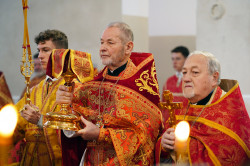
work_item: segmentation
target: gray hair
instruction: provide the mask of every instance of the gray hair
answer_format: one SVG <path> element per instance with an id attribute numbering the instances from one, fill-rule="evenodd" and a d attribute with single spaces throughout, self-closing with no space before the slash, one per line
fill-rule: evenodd
<path id="1" fill-rule="evenodd" d="M 132 41 L 134 40 L 134 36 L 132 31 L 130 27 L 130 26 L 123 22 L 114 22 L 110 23 L 107 27 L 108 28 L 115 27 L 119 28 L 122 33 L 121 37 L 120 35 L 122 41 L 125 42 Z"/>
<path id="2" fill-rule="evenodd" d="M 211 75 L 215 73 L 216 72 L 220 73 L 219 74 L 219 76 L 217 82 L 218 86 L 220 84 L 221 78 L 220 79 L 221 75 L 221 70 L 220 63 L 212 53 L 201 51 L 195 51 L 191 53 L 190 53 L 189 57 L 193 55 L 197 55 L 200 54 L 205 56 L 207 60 L 207 64 L 209 73 Z"/>

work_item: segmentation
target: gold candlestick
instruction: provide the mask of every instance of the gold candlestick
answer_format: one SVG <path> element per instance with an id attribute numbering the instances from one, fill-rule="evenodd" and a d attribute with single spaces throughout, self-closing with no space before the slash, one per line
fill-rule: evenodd
<path id="1" fill-rule="evenodd" d="M 80 119 L 75 115 L 70 112 L 69 104 L 61 104 L 61 108 L 60 112 L 50 112 L 46 114 L 46 116 L 48 120 L 44 125 L 46 127 L 52 128 L 55 129 L 76 130 L 78 130 L 80 127 L 78 122 Z M 62 75 L 63 79 L 64 77 L 65 83 L 64 85 L 68 87 L 70 93 L 72 90 L 72 82 L 75 77 L 76 79 L 76 75 L 72 72 L 70 65 L 70 59 L 68 59 L 67 68 L 65 73 L 62 73 Z"/>
<path id="2" fill-rule="evenodd" d="M 53 50 L 51 56 L 49 63 L 51 62 L 52 64 L 52 76 L 58 78 L 61 76 L 63 77 L 65 81 L 64 85 L 68 87 L 70 92 L 72 91 L 72 82 L 74 78 L 78 78 L 78 80 L 82 83 L 93 79 L 94 71 L 91 59 L 90 54 L 78 51 L 72 50 L 67 49 L 67 50 L 60 49 L 56 50 Z M 74 130 L 78 130 L 81 128 L 79 115 L 77 115 L 73 114 L 70 108 L 70 104 L 61 104 L 61 108 L 60 112 L 50 112 L 46 114 L 46 118 L 49 120 L 43 126 L 51 128 L 55 129 Z M 60 69 L 54 67 L 56 66 L 60 66 Z"/>

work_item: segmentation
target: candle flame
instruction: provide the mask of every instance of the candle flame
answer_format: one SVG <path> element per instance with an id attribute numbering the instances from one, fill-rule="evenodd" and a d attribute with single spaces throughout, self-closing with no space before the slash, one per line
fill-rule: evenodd
<path id="1" fill-rule="evenodd" d="M 190 128 L 189 123 L 185 121 L 182 121 L 178 123 L 175 130 L 175 135 L 177 140 L 180 141 L 184 142 L 185 141 L 188 139 L 190 132 Z"/>
<path id="2" fill-rule="evenodd" d="M 17 111 L 14 105 L 10 104 L 4 106 L 0 112 L 0 135 L 4 137 L 8 137 L 12 136 L 13 133 L 15 129 L 17 122 L 18 118 Z"/>

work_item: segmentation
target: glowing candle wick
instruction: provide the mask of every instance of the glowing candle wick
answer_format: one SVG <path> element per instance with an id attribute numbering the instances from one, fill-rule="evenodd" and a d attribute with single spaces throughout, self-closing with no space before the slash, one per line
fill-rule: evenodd
<path id="1" fill-rule="evenodd" d="M 178 123 L 175 130 L 175 135 L 177 140 L 183 142 L 184 142 L 188 139 L 190 132 L 190 128 L 189 123 L 185 121 L 182 121 Z"/>

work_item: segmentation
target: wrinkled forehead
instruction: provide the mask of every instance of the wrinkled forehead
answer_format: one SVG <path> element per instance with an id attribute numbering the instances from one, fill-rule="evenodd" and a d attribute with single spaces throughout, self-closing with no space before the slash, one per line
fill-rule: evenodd
<path id="1" fill-rule="evenodd" d="M 110 40 L 114 39 L 112 40 L 120 39 L 121 32 L 119 28 L 115 27 L 110 27 L 106 29 L 105 29 L 101 37 L 101 40 Z"/>
<path id="2" fill-rule="evenodd" d="M 187 58 L 184 64 L 183 69 L 189 69 L 193 68 L 204 69 L 202 68 L 206 69 L 205 68 L 207 69 L 207 60 L 205 56 L 201 54 L 194 54 L 196 55 L 192 55 Z"/>

